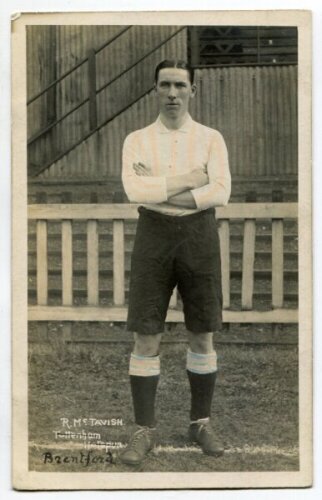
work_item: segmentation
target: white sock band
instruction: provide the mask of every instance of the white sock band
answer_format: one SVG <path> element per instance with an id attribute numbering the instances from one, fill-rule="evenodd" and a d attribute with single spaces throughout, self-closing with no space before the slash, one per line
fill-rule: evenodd
<path id="1" fill-rule="evenodd" d="M 206 424 L 210 421 L 210 417 L 208 417 L 204 418 L 198 419 L 194 421 L 190 421 L 190 424 Z"/>
<path id="2" fill-rule="evenodd" d="M 159 356 L 152 356 L 154 357 L 136 355 L 132 353 L 130 358 L 129 373 L 131 375 L 147 377 L 151 376 L 160 375 L 160 360 Z"/>
<path id="3" fill-rule="evenodd" d="M 202 354 L 193 352 L 189 349 L 187 352 L 187 362 L 186 367 L 190 372 L 198 374 L 203 374 L 212 373 L 217 371 L 217 355 L 215 350 L 210 353 L 206 354 Z"/>

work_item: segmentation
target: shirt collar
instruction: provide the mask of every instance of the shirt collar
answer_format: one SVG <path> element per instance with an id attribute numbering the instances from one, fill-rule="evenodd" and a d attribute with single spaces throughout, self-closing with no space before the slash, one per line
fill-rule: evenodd
<path id="1" fill-rule="evenodd" d="M 174 132 L 174 131 L 184 133 L 188 133 L 193 123 L 193 121 L 189 113 L 187 113 L 187 117 L 182 125 L 179 129 L 169 129 L 162 123 L 160 115 L 158 117 L 155 123 L 156 123 L 158 130 L 159 133 L 164 134 Z"/>

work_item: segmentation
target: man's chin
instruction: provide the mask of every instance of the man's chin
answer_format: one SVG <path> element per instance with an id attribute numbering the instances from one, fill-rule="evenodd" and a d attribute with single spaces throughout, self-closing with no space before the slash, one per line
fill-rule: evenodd
<path id="1" fill-rule="evenodd" d="M 180 107 L 178 106 L 174 106 L 174 105 L 172 106 L 167 106 L 165 110 L 165 113 L 170 116 L 179 116 L 181 114 L 180 111 Z"/>

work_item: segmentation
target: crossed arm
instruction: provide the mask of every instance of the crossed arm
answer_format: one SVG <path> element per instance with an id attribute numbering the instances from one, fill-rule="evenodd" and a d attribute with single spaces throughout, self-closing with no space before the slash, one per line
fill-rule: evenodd
<path id="1" fill-rule="evenodd" d="M 192 172 L 185 174 L 168 177 L 166 177 L 166 187 L 168 202 L 173 205 L 188 208 L 196 208 L 196 202 L 190 190 L 206 185 L 209 181 L 206 169 L 202 168 L 195 168 Z M 152 176 L 151 169 L 140 162 L 140 163 L 133 163 L 133 169 L 136 175 L 141 176 Z"/>
<path id="2" fill-rule="evenodd" d="M 187 190 L 187 191 L 182 192 L 169 198 L 168 202 L 173 205 L 186 208 L 196 208 L 197 206 L 194 198 L 191 192 L 191 190 Z"/>
<path id="3" fill-rule="evenodd" d="M 222 136 L 218 132 L 214 137 L 210 146 L 207 166 L 197 168 L 185 174 L 165 177 L 155 176 L 150 168 L 139 161 L 140 153 L 137 149 L 138 140 L 130 134 L 124 143 L 123 152 L 123 160 L 122 179 L 125 190 L 130 201 L 136 203 L 156 204 L 166 202 L 175 206 L 186 208 L 196 208 L 203 210 L 210 207 L 226 205 L 229 199 L 231 187 L 231 178 L 229 170 L 227 150 Z"/>

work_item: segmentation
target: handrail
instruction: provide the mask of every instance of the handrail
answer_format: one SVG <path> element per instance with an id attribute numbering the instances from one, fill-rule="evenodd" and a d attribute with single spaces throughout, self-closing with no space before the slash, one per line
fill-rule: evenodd
<path id="1" fill-rule="evenodd" d="M 76 111 L 90 100 L 87 96 L 87 98 L 79 103 L 74 107 L 65 113 L 46 127 L 37 132 L 27 140 L 27 144 L 28 146 L 34 142 L 40 137 L 49 131 L 55 126 L 58 124 L 71 114 Z"/>
<path id="2" fill-rule="evenodd" d="M 27 101 L 27 105 L 31 104 L 33 102 L 39 97 L 56 85 L 62 80 L 85 63 L 88 59 L 88 57 L 87 57 L 85 58 L 84 58 L 80 61 L 74 66 L 61 75 L 60 77 L 52 82 L 38 93 L 33 96 Z M 133 26 L 127 26 L 126 28 L 122 30 L 117 34 L 99 47 L 98 49 L 94 49 L 96 54 L 102 50 L 107 46 L 113 42 Z"/>
<path id="3" fill-rule="evenodd" d="M 170 36 L 148 52 L 138 60 L 120 73 L 104 84 L 98 89 L 96 89 L 96 95 L 113 83 L 144 60 L 179 33 L 186 27 L 184 26 L 178 30 Z M 75 106 L 75 107 L 68 111 L 60 117 L 43 129 L 39 131 L 30 138 L 28 139 L 27 144 L 29 145 L 36 141 L 40 137 L 49 131 L 55 126 L 62 121 L 68 116 L 85 104 L 89 101 L 89 98 L 86 98 Z M 119 114 L 125 110 L 123 110 L 117 113 Z M 54 163 L 53 160 L 50 164 Z M 89 59 L 87 58 L 85 62 Z M 93 132 L 92 130 L 90 136 Z"/>
<path id="4" fill-rule="evenodd" d="M 148 90 L 143 93 L 137 98 L 132 101 L 127 105 L 113 115 L 109 118 L 105 120 L 98 126 L 91 130 L 75 143 L 67 149 L 60 153 L 52 160 L 52 159 L 34 173 L 33 176 L 34 177 L 38 175 L 45 170 L 51 165 L 58 161 L 90 137 L 96 132 L 113 120 L 119 115 L 125 111 L 138 101 L 148 94 L 154 89 L 151 86 Z"/>
<path id="5" fill-rule="evenodd" d="M 157 50 L 182 31 L 186 27 L 184 26 L 183 26 L 160 43 L 155 47 L 148 52 L 134 63 L 127 68 L 111 80 L 102 86 L 97 90 L 97 93 L 101 92 L 104 89 L 119 78 L 132 69 Z"/>

